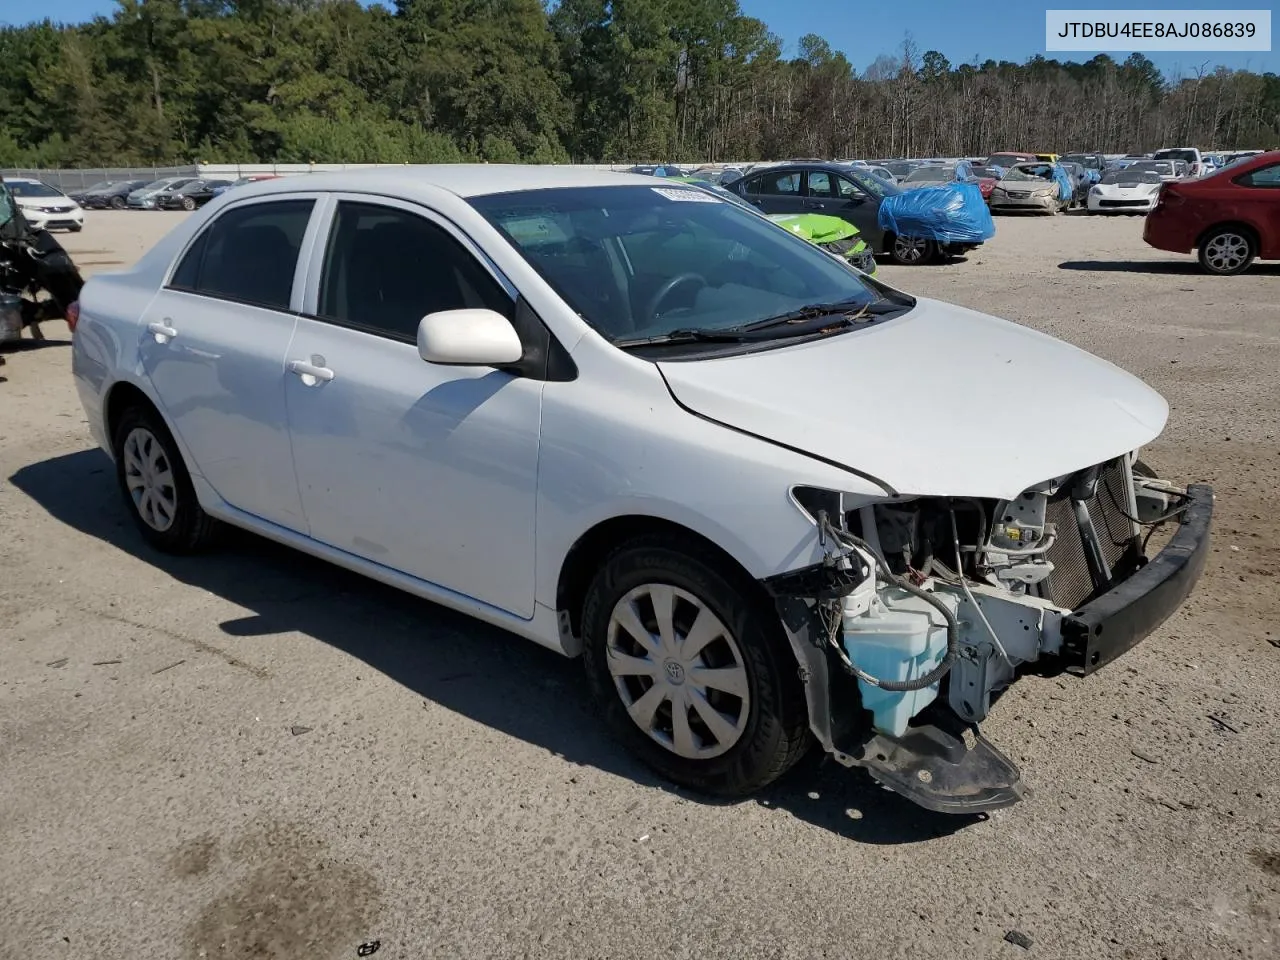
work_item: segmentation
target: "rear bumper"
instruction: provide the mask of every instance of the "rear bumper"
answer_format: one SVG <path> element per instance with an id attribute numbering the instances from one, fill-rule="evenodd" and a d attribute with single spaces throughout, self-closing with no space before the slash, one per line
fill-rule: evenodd
<path id="1" fill-rule="evenodd" d="M 1144 226 L 1143 238 L 1146 243 L 1154 248 L 1170 252 L 1189 253 L 1195 249 L 1195 233 L 1193 229 L 1188 229 L 1184 220 L 1180 221 L 1169 215 L 1167 208 L 1157 205 L 1147 216 Z"/>
<path id="2" fill-rule="evenodd" d="M 1149 635 L 1182 604 L 1200 577 L 1209 551 L 1213 498 L 1212 486 L 1194 483 L 1186 488 L 1189 501 L 1178 530 L 1164 549 L 1134 574 L 1107 592 L 1064 617 L 1062 624 L 1063 654 L 1068 672 L 1086 676 L 1116 659 Z"/>

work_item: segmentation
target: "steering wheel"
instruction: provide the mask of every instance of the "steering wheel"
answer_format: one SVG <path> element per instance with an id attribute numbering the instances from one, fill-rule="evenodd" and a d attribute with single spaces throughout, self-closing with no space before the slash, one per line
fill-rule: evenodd
<path id="1" fill-rule="evenodd" d="M 645 316 L 650 320 L 656 320 L 659 308 L 668 297 L 678 288 L 689 283 L 696 283 L 700 288 L 708 285 L 705 278 L 698 274 L 689 272 L 678 274 L 662 284 L 660 288 L 652 295 L 648 302 Z"/>

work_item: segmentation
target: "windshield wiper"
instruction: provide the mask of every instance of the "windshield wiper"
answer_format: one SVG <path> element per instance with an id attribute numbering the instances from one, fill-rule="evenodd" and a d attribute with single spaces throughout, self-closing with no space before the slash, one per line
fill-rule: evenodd
<path id="1" fill-rule="evenodd" d="M 881 317 L 909 309 L 912 303 L 896 303 L 888 297 L 883 296 L 859 307 L 848 302 L 811 304 L 783 314 L 757 321 L 739 328 L 745 331 L 755 331 L 771 329 L 786 325 L 799 325 L 799 321 L 832 317 L 838 322 L 854 322 L 861 318 L 870 316 Z M 813 325 L 803 325 L 802 330 L 810 329 Z M 825 324 L 815 327 L 821 330 Z"/>
<path id="2" fill-rule="evenodd" d="M 859 307 L 849 302 L 810 304 L 786 313 L 744 325 L 724 328 L 681 328 L 653 337 L 617 340 L 613 343 L 620 348 L 640 346 L 697 343 L 739 343 L 763 341 L 784 336 L 803 336 L 826 330 L 850 326 L 871 317 L 881 317 L 909 310 L 913 303 L 898 303 L 887 297 L 881 298 Z"/>
<path id="3" fill-rule="evenodd" d="M 743 342 L 753 338 L 743 335 L 742 328 L 678 328 L 667 333 L 645 338 L 622 339 L 614 341 L 614 346 L 625 347 L 648 345 L 690 343 L 699 342 Z"/>

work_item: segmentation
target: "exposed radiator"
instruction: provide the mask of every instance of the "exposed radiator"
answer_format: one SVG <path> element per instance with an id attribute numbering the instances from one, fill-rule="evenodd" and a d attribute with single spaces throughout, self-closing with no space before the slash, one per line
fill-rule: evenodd
<path id="1" fill-rule="evenodd" d="M 1129 512 L 1127 488 L 1130 482 L 1124 461 L 1121 457 L 1102 466 L 1096 493 L 1086 504 L 1098 536 L 1108 575 L 1115 579 L 1124 579 L 1140 564 L 1140 546 L 1132 524 L 1123 514 Z M 1075 609 L 1106 589 L 1099 589 L 1091 576 L 1067 485 L 1052 498 L 1047 505 L 1046 521 L 1057 526 L 1057 540 L 1045 556 L 1056 567 L 1047 580 L 1047 598 L 1060 606 Z"/>

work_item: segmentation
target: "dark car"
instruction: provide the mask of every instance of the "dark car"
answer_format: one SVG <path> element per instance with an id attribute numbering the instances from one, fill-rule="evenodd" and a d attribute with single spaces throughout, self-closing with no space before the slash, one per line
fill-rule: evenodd
<path id="1" fill-rule="evenodd" d="M 94 189 L 86 194 L 85 199 L 81 202 L 83 206 L 93 209 L 105 209 L 109 208 L 121 210 L 126 208 L 128 194 L 146 185 L 152 181 L 144 179 L 112 182 L 102 187 Z"/>
<path id="2" fill-rule="evenodd" d="M 155 197 L 157 209 L 176 210 L 194 210 L 204 205 L 214 198 L 216 188 L 230 185 L 230 181 L 219 179 L 197 179 L 175 189 L 161 192 Z"/>
<path id="3" fill-rule="evenodd" d="M 88 187 L 73 191 L 69 191 L 65 194 L 70 198 L 83 206 L 88 206 L 87 200 L 93 195 L 112 186 L 109 181 L 103 181 L 94 184 Z"/>
<path id="4" fill-rule="evenodd" d="M 901 188 L 863 170 L 829 162 L 807 163 L 781 164 L 748 174 L 727 187 L 767 214 L 821 213 L 841 218 L 855 226 L 872 251 L 888 255 L 895 264 L 912 265 L 927 263 L 942 255 L 953 255 L 972 249 L 975 245 L 940 245 L 931 238 L 901 237 L 886 233 L 879 224 L 879 207 L 884 198 L 905 193 Z"/>
<path id="5" fill-rule="evenodd" d="M 1280 151 L 1262 154 L 1204 177 L 1165 182 L 1144 226 L 1144 241 L 1157 249 L 1185 253 L 1197 250 L 1201 266 L 1206 272 L 1229 276 L 1245 271 L 1254 259 L 1280 260 Z"/>

